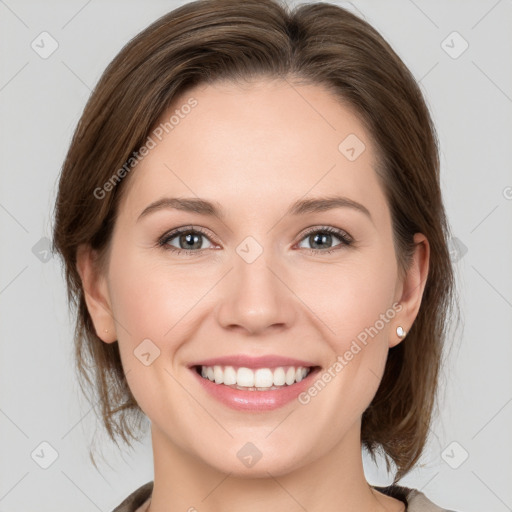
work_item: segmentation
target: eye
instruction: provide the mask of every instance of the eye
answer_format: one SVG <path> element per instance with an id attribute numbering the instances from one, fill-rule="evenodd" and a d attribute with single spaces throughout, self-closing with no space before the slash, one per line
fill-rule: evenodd
<path id="1" fill-rule="evenodd" d="M 304 248 L 314 253 L 329 253 L 342 248 L 345 246 L 350 246 L 353 242 L 352 238 L 345 232 L 339 229 L 328 226 L 320 227 L 321 228 L 316 227 L 308 230 L 301 240 L 303 240 L 311 244 L 312 248 L 302 247 L 299 243 L 299 247 Z M 333 246 L 333 238 L 340 240 L 340 243 Z"/>
<path id="2" fill-rule="evenodd" d="M 184 227 L 178 228 L 166 234 L 158 241 L 158 245 L 166 249 L 177 253 L 178 254 L 184 251 L 187 253 L 199 252 L 204 249 L 208 249 L 213 247 L 213 245 L 202 229 L 191 226 L 186 226 Z M 204 240 L 207 240 L 209 245 L 204 245 Z"/>
<path id="3" fill-rule="evenodd" d="M 158 240 L 158 245 L 164 249 L 179 254 L 183 252 L 190 255 L 195 253 L 200 254 L 202 250 L 214 248 L 214 246 L 204 230 L 198 227 L 190 226 L 183 226 L 165 234 Z M 315 254 L 323 253 L 327 254 L 353 244 L 353 239 L 345 231 L 329 226 L 309 228 L 303 235 L 301 240 L 311 244 L 312 248 L 304 247 L 299 243 L 299 247 Z M 333 240 L 338 239 L 340 243 L 333 245 Z M 207 243 L 203 243 L 206 239 Z"/>

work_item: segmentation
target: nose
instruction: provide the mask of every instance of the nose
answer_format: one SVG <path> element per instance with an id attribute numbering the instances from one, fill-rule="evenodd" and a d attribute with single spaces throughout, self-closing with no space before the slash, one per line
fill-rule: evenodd
<path id="1" fill-rule="evenodd" d="M 220 302 L 216 310 L 217 321 L 224 329 L 244 331 L 251 334 L 260 334 L 278 329 L 285 329 L 290 327 L 295 319 L 297 312 L 294 295 L 288 284 L 289 279 L 285 270 L 274 261 L 270 262 L 264 251 L 256 261 L 248 263 L 236 255 L 234 259 L 234 267 L 228 274 L 224 280 Z"/>

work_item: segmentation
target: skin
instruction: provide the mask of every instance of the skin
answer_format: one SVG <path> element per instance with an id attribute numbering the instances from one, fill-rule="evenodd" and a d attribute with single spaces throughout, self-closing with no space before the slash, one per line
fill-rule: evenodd
<path id="1" fill-rule="evenodd" d="M 221 82 L 187 91 L 163 118 L 194 96 L 199 103 L 142 161 L 128 178 L 118 213 L 106 268 L 98 269 L 94 264 L 94 253 L 85 246 L 78 253 L 78 267 L 86 293 L 87 304 L 97 332 L 106 344 L 118 340 L 123 365 L 132 392 L 150 421 L 154 458 L 154 489 L 149 508 L 150 512 L 196 508 L 199 512 L 280 510 L 297 511 L 403 511 L 404 503 L 371 489 L 363 473 L 360 436 L 362 415 L 378 389 L 389 349 L 401 342 L 395 331 L 400 324 L 408 332 L 418 312 L 428 271 L 429 245 L 424 235 L 417 233 L 414 259 L 403 281 L 399 277 L 388 205 L 375 171 L 375 149 L 358 116 L 320 85 L 290 85 L 288 81 L 263 79 L 244 86 Z M 362 331 L 373 324 L 397 302 L 402 308 L 307 406 L 294 401 L 277 410 L 266 412 L 243 412 L 230 409 L 206 394 L 186 365 L 196 360 L 238 353 L 254 355 L 275 354 L 300 358 L 328 369 Z M 164 208 L 136 220 L 147 205 L 163 197 L 197 197 L 221 203 L 225 218 Z M 369 210 L 371 218 L 352 208 L 337 208 L 321 212 L 284 216 L 288 206 L 296 200 L 336 194 L 358 201 Z M 207 231 L 197 255 L 176 254 L 157 246 L 158 238 L 173 229 L 191 224 Z M 312 251 L 315 241 L 302 233 L 309 227 L 331 226 L 346 231 L 354 240 L 348 247 L 335 235 Z M 337 148 L 348 134 L 355 134 L 367 147 L 355 161 L 349 161 Z M 250 265 L 235 250 L 248 235 L 256 239 L 264 252 Z M 132 353 L 146 337 L 160 349 L 160 356 L 146 367 Z M 261 451 L 263 457 L 250 469 L 240 462 L 236 452 L 249 441 Z M 181 247 L 179 235 L 168 244 Z"/>

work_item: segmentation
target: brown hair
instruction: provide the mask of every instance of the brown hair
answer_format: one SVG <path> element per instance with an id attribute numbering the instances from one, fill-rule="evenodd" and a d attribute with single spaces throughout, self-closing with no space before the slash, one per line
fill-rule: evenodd
<path id="1" fill-rule="evenodd" d="M 142 414 L 128 387 L 121 364 L 117 342 L 106 344 L 97 336 L 85 302 L 81 281 L 76 268 L 77 247 L 87 244 L 104 256 L 108 249 L 120 196 L 128 178 L 124 178 L 99 201 L 96 193 L 146 140 L 156 123 L 178 95 L 199 84 L 208 84 L 218 80 L 247 81 L 260 78 L 286 79 L 292 83 L 321 84 L 356 111 L 367 129 L 378 151 L 378 174 L 390 208 L 397 259 L 402 276 L 408 267 L 414 248 L 413 235 L 420 231 L 430 243 L 430 265 L 420 310 L 405 340 L 390 350 L 381 385 L 362 419 L 362 442 L 374 459 L 379 450 L 386 456 L 387 470 L 391 459 L 397 467 L 395 482 L 414 466 L 424 448 L 434 408 L 443 343 L 447 336 L 448 312 L 453 310 L 454 278 L 448 248 L 449 229 L 440 192 L 437 139 L 427 106 L 412 75 L 394 51 L 371 25 L 343 8 L 326 3 L 298 5 L 292 12 L 276 0 L 202 0 L 189 3 L 163 16 L 131 40 L 107 67 L 86 105 L 74 135 L 62 169 L 55 210 L 54 249 L 63 256 L 70 303 L 76 307 L 76 358 L 82 389 L 95 389 L 103 422 L 111 438 L 137 439 L 133 421 Z"/>

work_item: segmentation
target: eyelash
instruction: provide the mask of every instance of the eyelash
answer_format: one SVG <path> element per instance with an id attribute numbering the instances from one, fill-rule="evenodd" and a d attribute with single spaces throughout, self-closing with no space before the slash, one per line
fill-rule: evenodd
<path id="1" fill-rule="evenodd" d="M 323 250 L 319 249 L 315 249 L 301 248 L 312 254 L 330 254 L 345 247 L 352 246 L 353 240 L 345 231 L 328 226 L 308 228 L 303 234 L 299 242 L 314 233 L 326 233 L 334 235 L 342 242 L 330 249 Z M 194 250 L 180 249 L 171 246 L 167 243 L 177 236 L 183 233 L 198 233 L 203 235 L 209 239 L 208 235 L 202 228 L 193 226 L 185 226 L 176 229 L 163 235 L 158 241 L 158 246 L 167 251 L 170 251 L 177 255 L 184 253 L 193 256 L 201 254 L 205 249 Z"/>

